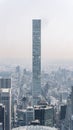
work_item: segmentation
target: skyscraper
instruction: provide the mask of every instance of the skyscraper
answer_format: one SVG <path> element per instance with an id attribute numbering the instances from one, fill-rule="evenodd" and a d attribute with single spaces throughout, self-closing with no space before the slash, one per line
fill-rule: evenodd
<path id="1" fill-rule="evenodd" d="M 5 108 L 1 103 L 0 106 L 0 124 L 1 122 L 0 126 L 2 127 L 2 130 L 5 130 Z"/>
<path id="2" fill-rule="evenodd" d="M 71 120 L 71 130 L 73 130 L 73 86 L 72 86 L 71 99 L 71 113 L 72 111 Z"/>
<path id="3" fill-rule="evenodd" d="M 33 72 L 32 81 L 33 86 L 32 89 L 33 103 L 33 105 L 36 105 L 38 101 L 38 98 L 41 94 L 41 20 L 39 19 L 34 19 L 32 22 L 32 38 L 33 46 L 32 59 L 32 63 L 33 61 L 32 66 L 32 74 Z"/>
<path id="4" fill-rule="evenodd" d="M 11 88 L 11 79 L 9 78 L 0 78 L 0 88 Z"/>
<path id="5" fill-rule="evenodd" d="M 2 103 L 5 107 L 5 130 L 11 130 L 11 89 L 5 88 L 7 89 L 3 88 L 0 88 L 0 103 Z"/>
<path id="6" fill-rule="evenodd" d="M 32 121 L 34 120 L 34 108 L 30 106 L 31 107 L 27 107 L 26 114 L 26 123 L 28 126 L 31 122 Z"/>
<path id="7" fill-rule="evenodd" d="M 51 126 L 52 127 L 53 126 L 54 118 L 54 108 L 52 106 L 48 106 L 47 104 L 47 106 L 41 105 L 36 105 L 38 106 L 34 108 L 34 113 L 35 111 L 34 116 L 35 114 L 35 120 L 39 120 L 40 121 L 40 125 L 42 125 L 45 126 L 43 125 L 47 126 Z"/>
<path id="8" fill-rule="evenodd" d="M 0 123 L 0 130 L 3 130 L 3 125 L 4 124 Z"/>

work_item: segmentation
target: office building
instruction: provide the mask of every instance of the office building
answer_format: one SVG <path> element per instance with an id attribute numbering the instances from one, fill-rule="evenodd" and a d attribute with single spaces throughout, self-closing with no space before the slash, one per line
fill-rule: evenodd
<path id="1" fill-rule="evenodd" d="M 66 115 L 66 113 L 67 105 L 61 105 L 60 116 L 60 120 L 64 120 Z"/>
<path id="2" fill-rule="evenodd" d="M 20 73 L 20 66 L 16 66 L 16 73 Z"/>
<path id="3" fill-rule="evenodd" d="M 18 123 L 16 123 L 20 126 L 25 126 L 26 124 L 26 109 L 17 109 L 17 119 Z"/>
<path id="4" fill-rule="evenodd" d="M 0 123 L 0 130 L 3 130 L 3 125 L 4 124 Z"/>
<path id="5" fill-rule="evenodd" d="M 26 115 L 26 124 L 29 125 L 34 119 L 34 108 L 29 106 L 28 108 L 27 106 Z"/>
<path id="6" fill-rule="evenodd" d="M 69 95 L 67 99 L 67 106 L 66 111 L 65 120 L 63 120 L 62 127 L 65 127 L 63 128 L 69 130 L 70 129 L 71 130 L 71 122 L 72 112 L 71 107 L 72 109 L 71 99 L 71 95 Z"/>
<path id="7" fill-rule="evenodd" d="M 34 19 L 32 22 L 32 38 L 33 46 L 32 59 L 32 63 L 33 61 L 32 66 L 32 71 L 33 75 L 32 76 L 32 85 L 33 83 L 32 87 L 32 91 L 33 101 L 33 105 L 36 105 L 38 101 L 38 98 L 41 94 L 41 20 L 39 19 Z"/>
<path id="8" fill-rule="evenodd" d="M 71 130 L 73 130 L 73 87 L 72 85 L 72 89 L 71 98 L 71 114 L 72 112 L 71 117 Z"/>
<path id="9" fill-rule="evenodd" d="M 54 108 L 51 106 L 41 107 L 43 106 L 38 106 L 34 109 L 35 113 L 34 116 L 35 114 L 35 120 L 39 120 L 40 121 L 40 125 L 46 126 L 50 126 L 53 127 L 54 121 Z"/>
<path id="10" fill-rule="evenodd" d="M 0 129 L 5 130 L 5 108 L 1 103 L 0 106 Z"/>
<path id="11" fill-rule="evenodd" d="M 7 78 L 0 78 L 0 88 L 11 88 L 11 79 Z"/>
<path id="12" fill-rule="evenodd" d="M 34 108 L 31 106 L 29 106 L 25 109 L 19 109 L 17 110 L 18 124 L 21 126 L 26 125 L 30 125 L 31 123 L 34 119 Z"/>
<path id="13" fill-rule="evenodd" d="M 5 130 L 11 130 L 11 89 L 7 89 L 6 87 L 6 89 L 2 88 L 0 88 L 0 101 L 5 107 Z"/>

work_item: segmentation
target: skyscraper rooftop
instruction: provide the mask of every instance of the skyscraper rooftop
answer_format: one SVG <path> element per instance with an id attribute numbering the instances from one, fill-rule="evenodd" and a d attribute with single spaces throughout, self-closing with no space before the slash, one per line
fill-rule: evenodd
<path id="1" fill-rule="evenodd" d="M 20 127 L 12 129 L 13 130 L 59 130 L 56 128 L 52 127 L 40 126 L 27 126 L 23 127 Z"/>

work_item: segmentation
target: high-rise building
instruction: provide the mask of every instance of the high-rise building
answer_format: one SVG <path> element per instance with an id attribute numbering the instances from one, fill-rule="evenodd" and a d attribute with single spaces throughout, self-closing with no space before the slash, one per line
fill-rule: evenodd
<path id="1" fill-rule="evenodd" d="M 41 94 L 41 20 L 39 19 L 34 19 L 32 22 L 32 38 L 33 46 L 32 59 L 32 63 L 33 61 L 32 66 L 32 74 L 33 72 L 32 81 L 33 86 L 32 89 L 33 103 L 33 105 L 36 105 L 38 101 L 38 98 Z"/>
<path id="2" fill-rule="evenodd" d="M 27 107 L 26 116 L 26 123 L 28 126 L 31 122 L 32 121 L 34 120 L 34 108 L 32 107 Z"/>
<path id="3" fill-rule="evenodd" d="M 0 88 L 11 88 L 11 79 L 9 78 L 0 78 Z"/>
<path id="4" fill-rule="evenodd" d="M 38 106 L 33 110 L 35 111 L 34 116 L 35 114 L 35 120 L 39 120 L 40 121 L 40 125 L 46 126 L 50 126 L 53 127 L 54 121 L 54 108 L 51 106 L 45 106 L 47 107 L 42 106 Z"/>
<path id="5" fill-rule="evenodd" d="M 5 108 L 1 103 L 0 106 L 0 129 L 5 130 Z"/>
<path id="6" fill-rule="evenodd" d="M 0 89 L 0 103 L 2 103 L 5 107 L 5 130 L 11 130 L 11 89 L 5 88 L 7 89 L 1 88 Z"/>
<path id="7" fill-rule="evenodd" d="M 3 130 L 3 125 L 4 124 L 0 123 L 0 130 Z"/>
<path id="8" fill-rule="evenodd" d="M 72 111 L 71 120 L 71 130 L 73 130 L 73 87 L 72 85 L 72 89 L 71 98 L 71 113 Z"/>

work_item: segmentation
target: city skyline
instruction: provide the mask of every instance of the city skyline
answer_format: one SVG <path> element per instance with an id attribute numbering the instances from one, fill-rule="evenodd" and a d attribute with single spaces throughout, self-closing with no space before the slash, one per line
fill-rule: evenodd
<path id="1" fill-rule="evenodd" d="M 72 60 L 73 58 L 73 19 L 72 14 L 73 10 L 72 5 L 73 7 L 73 1 L 71 0 L 70 1 L 66 0 L 59 0 L 61 1 L 55 0 L 51 0 L 53 1 L 48 0 L 44 1 L 46 0 L 35 1 L 31 0 L 31 3 L 29 0 L 25 1 L 25 0 L 20 1 L 15 0 L 11 1 L 7 0 L 0 0 L 0 14 L 1 18 L 0 23 L 0 61 L 4 61 L 6 62 L 8 58 L 8 61 L 17 62 L 17 60 L 15 59 L 21 60 L 25 63 L 28 64 L 26 63 L 30 64 L 32 59 L 32 19 L 40 18 L 42 21 L 42 32 L 43 32 L 41 37 L 42 45 L 41 52 L 42 58 L 42 62 L 44 63 L 50 61 L 55 61 L 60 60 L 58 61 L 68 60 Z M 38 3 L 39 1 L 39 5 Z"/>

